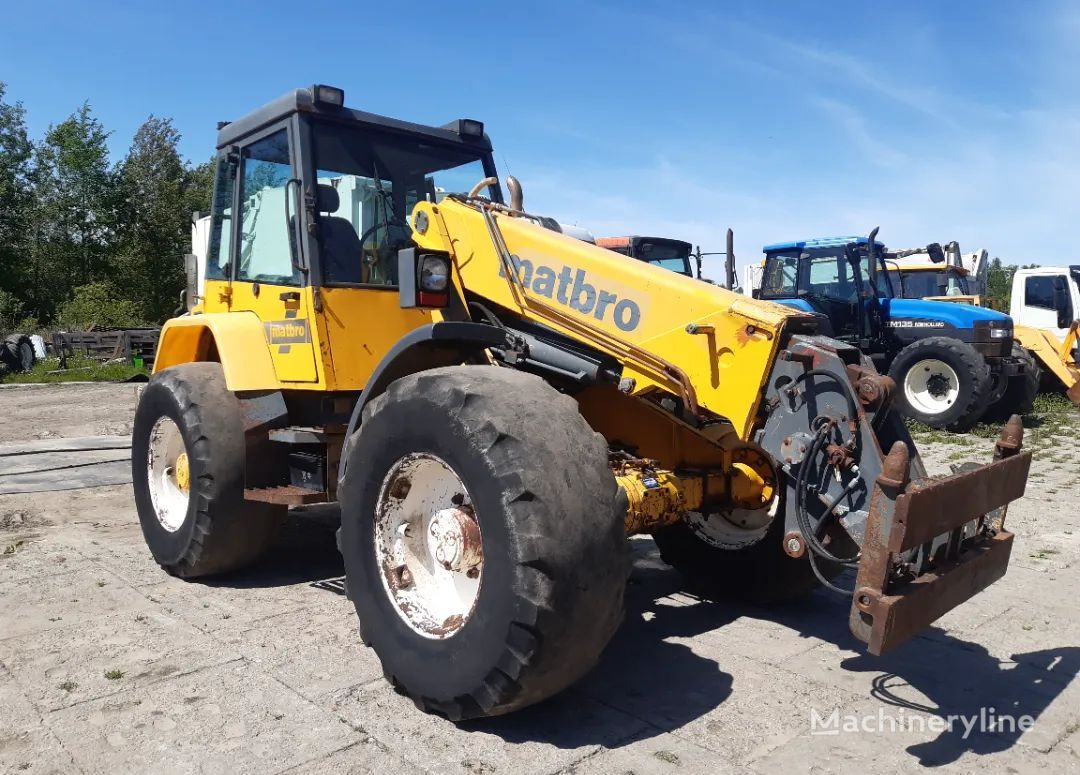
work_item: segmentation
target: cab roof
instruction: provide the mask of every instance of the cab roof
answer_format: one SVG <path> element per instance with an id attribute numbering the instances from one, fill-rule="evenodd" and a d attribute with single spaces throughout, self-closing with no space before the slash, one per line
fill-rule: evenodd
<path id="1" fill-rule="evenodd" d="M 375 114 L 315 101 L 314 87 L 295 89 L 266 104 L 235 121 L 220 123 L 216 148 L 220 149 L 237 142 L 250 134 L 297 112 L 302 112 L 324 117 L 339 122 L 364 124 L 411 134 L 426 135 L 434 139 L 489 151 L 493 148 L 486 133 L 470 136 L 457 131 L 466 120 L 455 120 L 442 127 L 435 127 L 403 121 Z"/>
<path id="2" fill-rule="evenodd" d="M 785 250 L 841 247 L 851 244 L 866 245 L 868 241 L 868 236 L 838 236 L 786 242 L 770 244 L 764 247 L 762 252 L 775 252 Z M 875 240 L 875 247 L 885 248 L 884 244 Z"/>

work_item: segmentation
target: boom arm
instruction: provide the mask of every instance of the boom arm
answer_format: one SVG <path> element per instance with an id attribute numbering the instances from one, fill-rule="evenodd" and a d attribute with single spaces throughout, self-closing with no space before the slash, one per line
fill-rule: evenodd
<path id="1" fill-rule="evenodd" d="M 659 389 L 681 397 L 692 414 L 705 410 L 730 421 L 743 440 L 750 436 L 765 380 L 771 369 L 784 329 L 796 319 L 809 319 L 799 312 L 762 302 L 641 262 L 629 262 L 617 254 L 543 228 L 526 217 L 515 216 L 500 208 L 449 199 L 437 204 L 419 202 L 414 213 L 414 223 L 428 221 L 430 226 L 416 237 L 420 248 L 452 253 L 464 288 L 488 304 L 498 305 L 525 322 L 545 325 L 618 360 L 623 367 L 623 384 L 633 396 Z"/>

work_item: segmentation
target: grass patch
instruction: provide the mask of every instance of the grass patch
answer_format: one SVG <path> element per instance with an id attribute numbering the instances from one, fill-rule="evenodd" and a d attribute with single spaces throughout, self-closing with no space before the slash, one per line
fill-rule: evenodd
<path id="1" fill-rule="evenodd" d="M 129 363 L 104 363 L 81 356 L 68 358 L 68 369 L 60 369 L 59 358 L 48 358 L 38 361 L 32 369 L 26 372 L 0 374 L 0 384 L 23 384 L 56 383 L 79 381 L 121 382 L 136 376 L 149 376 L 149 372 L 144 368 L 134 366 Z"/>
<path id="2" fill-rule="evenodd" d="M 124 672 L 119 670 L 114 669 L 110 670 L 104 672 L 104 677 L 109 680 L 119 680 L 124 676 Z"/>
<path id="3" fill-rule="evenodd" d="M 1025 430 L 1025 447 L 1045 447 L 1053 444 L 1054 435 L 1076 436 L 1076 428 L 1080 425 L 1080 412 L 1063 393 L 1042 393 L 1036 397 L 1033 410 L 1022 418 Z M 972 437 L 997 440 L 1003 422 L 980 422 L 967 434 L 957 434 L 931 428 L 907 417 L 905 423 L 914 440 L 920 443 L 943 443 L 957 445 L 970 445 L 976 443 Z M 1065 462 L 1070 458 L 1066 458 L 1058 462 Z"/>

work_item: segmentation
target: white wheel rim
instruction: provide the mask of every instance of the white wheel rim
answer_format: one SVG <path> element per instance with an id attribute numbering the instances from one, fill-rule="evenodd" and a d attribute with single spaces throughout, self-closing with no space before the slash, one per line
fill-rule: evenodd
<path id="1" fill-rule="evenodd" d="M 187 517 L 189 499 L 190 477 L 187 452 L 181 432 L 175 422 L 170 417 L 162 416 L 156 422 L 151 431 L 148 449 L 147 470 L 150 496 L 154 512 L 159 522 L 166 531 L 175 532 L 180 529 Z"/>
<path id="2" fill-rule="evenodd" d="M 460 478 L 446 462 L 433 455 L 418 452 L 398 459 L 383 479 L 375 512 L 374 550 L 384 589 L 398 614 L 409 627 L 422 636 L 433 639 L 448 639 L 462 629 L 473 615 L 483 576 L 483 549 L 479 523 L 476 519 L 472 499 Z"/>
<path id="3" fill-rule="evenodd" d="M 913 364 L 909 369 L 904 379 L 904 391 L 908 404 L 917 410 L 926 414 L 935 415 L 946 411 L 954 405 L 959 394 L 959 379 L 957 373 L 949 364 L 937 359 L 926 359 Z"/>

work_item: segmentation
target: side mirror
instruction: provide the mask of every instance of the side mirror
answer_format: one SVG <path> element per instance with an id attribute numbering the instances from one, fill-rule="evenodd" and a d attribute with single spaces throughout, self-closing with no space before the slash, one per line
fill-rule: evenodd
<path id="1" fill-rule="evenodd" d="M 1068 287 L 1066 278 L 1061 276 L 1055 276 L 1053 279 L 1053 297 L 1054 307 L 1057 313 L 1057 328 L 1068 328 L 1072 321 L 1072 313 Z"/>
<path id="2" fill-rule="evenodd" d="M 945 263 L 945 256 L 943 248 L 940 244 L 935 242 L 928 245 L 927 244 L 926 251 L 931 261 L 936 264 Z"/>

